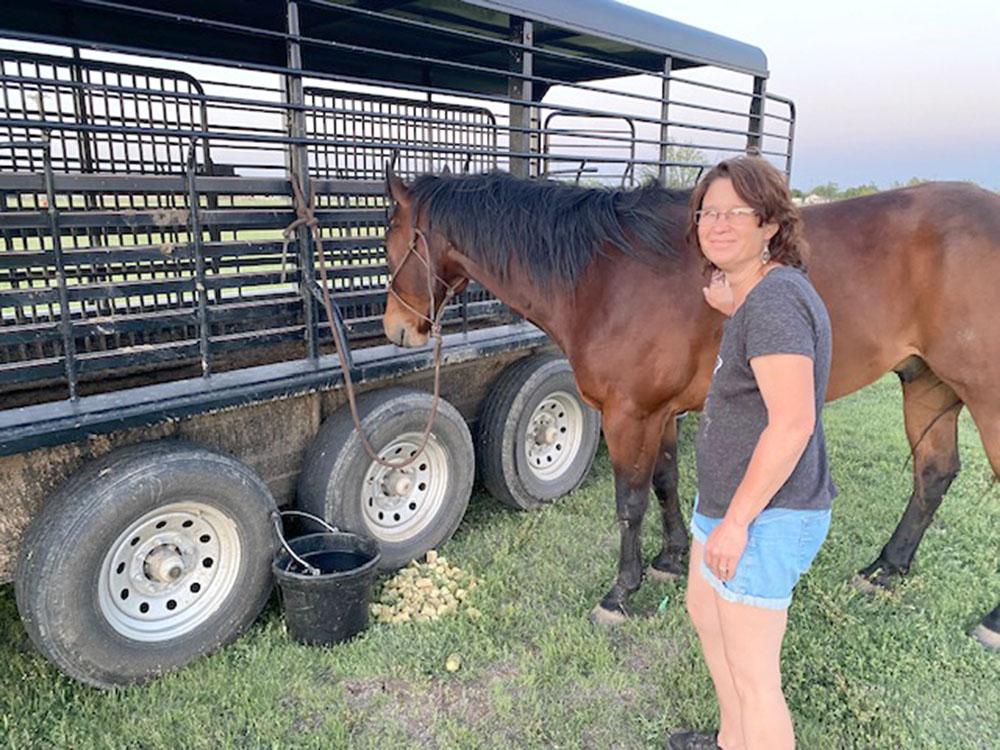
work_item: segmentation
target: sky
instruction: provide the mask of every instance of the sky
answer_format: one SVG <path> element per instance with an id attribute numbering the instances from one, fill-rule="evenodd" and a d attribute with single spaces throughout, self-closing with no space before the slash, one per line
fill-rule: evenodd
<path id="1" fill-rule="evenodd" d="M 1000 0 L 840 0 L 828 2 L 758 0 L 754 2 L 687 0 L 619 0 L 627 4 L 760 47 L 767 55 L 770 74 L 767 90 L 790 98 L 796 102 L 797 116 L 792 185 L 802 190 L 831 181 L 843 187 L 874 182 L 884 188 L 911 178 L 971 180 L 991 189 L 1000 189 Z"/>
<path id="2" fill-rule="evenodd" d="M 618 0 L 626 4 L 756 46 L 766 53 L 770 74 L 767 91 L 792 98 L 798 109 L 791 185 L 804 191 L 831 181 L 843 187 L 872 183 L 885 188 L 912 178 L 969 180 L 1000 191 L 1000 0 L 837 0 L 830 2 L 759 0 L 753 2 L 726 0 Z M 658 96 L 658 83 L 650 77 L 644 82 L 620 78 L 615 85 Z M 625 103 L 597 95 L 588 102 L 612 112 Z M 196 66 L 161 60 L 158 65 L 200 71 Z M 567 103 L 580 106 L 578 91 L 566 90 Z M 205 72 L 209 78 L 228 80 L 225 70 Z M 726 107 L 732 103 L 703 101 L 696 94 L 691 100 Z M 683 99 L 689 92 L 672 87 L 676 98 Z"/>

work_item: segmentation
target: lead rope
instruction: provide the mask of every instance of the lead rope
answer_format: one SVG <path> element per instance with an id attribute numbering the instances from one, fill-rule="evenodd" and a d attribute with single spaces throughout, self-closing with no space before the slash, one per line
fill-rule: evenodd
<path id="1" fill-rule="evenodd" d="M 416 452 L 403 462 L 390 462 L 380 457 L 371 445 L 363 429 L 357 407 L 353 381 L 346 355 L 346 344 L 341 337 L 341 332 L 336 324 L 329 292 L 324 252 L 318 219 L 315 215 L 315 188 L 310 179 L 310 200 L 306 202 L 297 176 L 291 173 L 290 180 L 294 197 L 297 218 L 283 230 L 285 252 L 295 230 L 301 226 L 309 227 L 318 254 L 323 302 L 327 319 L 342 368 L 352 420 L 364 448 L 370 458 L 381 466 L 392 469 L 400 469 L 410 465 L 418 458 L 428 444 L 440 401 L 440 371 L 442 342 L 441 319 L 447 304 L 454 295 L 453 287 L 446 284 L 446 293 L 439 308 L 435 311 L 434 307 L 433 284 L 435 275 L 429 261 L 429 247 L 425 235 L 418 229 L 414 227 L 414 239 L 403 262 L 412 254 L 420 258 L 428 270 L 428 287 L 431 303 L 431 316 L 422 314 L 403 301 L 393 288 L 393 278 L 390 274 L 386 290 L 405 306 L 431 325 L 431 335 L 434 339 L 433 363 L 434 369 L 434 385 L 431 412 Z M 418 238 L 422 239 L 428 256 L 426 260 L 415 250 Z"/>

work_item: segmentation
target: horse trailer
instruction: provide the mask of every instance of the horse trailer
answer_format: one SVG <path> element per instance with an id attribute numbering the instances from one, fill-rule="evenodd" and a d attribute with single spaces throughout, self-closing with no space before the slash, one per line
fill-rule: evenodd
<path id="1" fill-rule="evenodd" d="M 599 442 L 599 416 L 579 400 L 570 368 L 544 334 L 472 283 L 441 314 L 439 404 L 434 401 L 435 349 L 407 350 L 386 342 L 382 329 L 387 279 L 383 239 L 388 205 L 384 177 L 388 162 L 407 180 L 423 172 L 504 170 L 522 176 L 624 188 L 652 179 L 676 186 L 693 184 L 704 166 L 728 154 L 757 153 L 790 171 L 795 120 L 793 103 L 767 91 L 767 60 L 759 49 L 607 0 L 270 0 L 259 2 L 41 0 L 6 7 L 0 25 L 0 582 L 14 581 L 19 612 L 34 645 L 64 673 L 98 687 L 139 682 L 177 668 L 233 639 L 254 621 L 270 595 L 275 509 L 295 505 L 379 540 L 386 569 L 398 567 L 447 541 L 461 520 L 477 477 L 498 500 L 532 510 L 580 486 Z M 360 424 L 380 458 L 414 458 L 404 469 L 386 467 L 366 453 L 352 423 L 344 383 L 357 385 Z M 333 347 L 335 331 L 347 342 L 341 357 Z M 332 322 L 324 312 L 324 292 L 332 296 Z"/>

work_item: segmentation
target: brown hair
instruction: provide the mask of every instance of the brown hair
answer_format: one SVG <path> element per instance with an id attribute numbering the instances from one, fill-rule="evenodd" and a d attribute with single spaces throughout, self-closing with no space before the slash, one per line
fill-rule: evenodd
<path id="1" fill-rule="evenodd" d="M 757 213 L 759 225 L 774 223 L 780 227 L 768 244 L 772 260 L 806 271 L 805 259 L 810 249 L 803 235 L 799 211 L 792 201 L 784 175 L 773 166 L 762 158 L 745 156 L 722 161 L 708 171 L 691 194 L 689 224 L 687 236 L 689 243 L 700 251 L 695 214 L 701 207 L 705 194 L 710 186 L 716 179 L 725 178 L 730 179 L 736 192 Z"/>

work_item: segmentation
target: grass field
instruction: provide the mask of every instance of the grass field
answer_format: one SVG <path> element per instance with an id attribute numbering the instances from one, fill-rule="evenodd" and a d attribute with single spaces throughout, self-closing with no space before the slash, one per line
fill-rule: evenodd
<path id="1" fill-rule="evenodd" d="M 0 587 L 0 746 L 99 748 L 398 748 L 612 748 L 661 748 L 669 732 L 682 727 L 711 728 L 715 719 L 711 686 L 683 608 L 683 584 L 646 584 L 634 599 L 636 617 L 616 630 L 594 629 L 586 615 L 612 580 L 618 547 L 609 465 L 604 450 L 583 489 L 540 513 L 515 514 L 478 492 L 462 526 L 442 554 L 483 579 L 473 601 L 484 616 L 477 621 L 456 617 L 432 623 L 373 627 L 353 642 L 324 650 L 294 645 L 283 633 L 280 611 L 274 600 L 251 632 L 223 652 L 145 687 L 103 693 L 79 686 L 60 675 L 32 651 L 17 618 L 12 586 Z M 784 653 L 787 692 L 801 748 L 1000 748 L 1000 654 L 987 652 L 965 634 L 1000 596 L 1000 503 L 978 437 L 967 414 L 960 425 L 964 466 L 922 544 L 910 577 L 890 594 L 862 595 L 847 583 L 856 569 L 872 560 L 895 527 L 911 488 L 897 383 L 888 378 L 827 408 L 825 417 L 832 467 L 839 489 L 830 538 L 798 590 Z M 686 514 L 694 493 L 692 447 L 696 416 L 683 423 L 682 496 Z M 659 521 L 651 513 L 642 539 L 647 559 L 658 549 Z M 459 671 L 447 673 L 444 660 L 453 652 L 462 658 Z"/>

